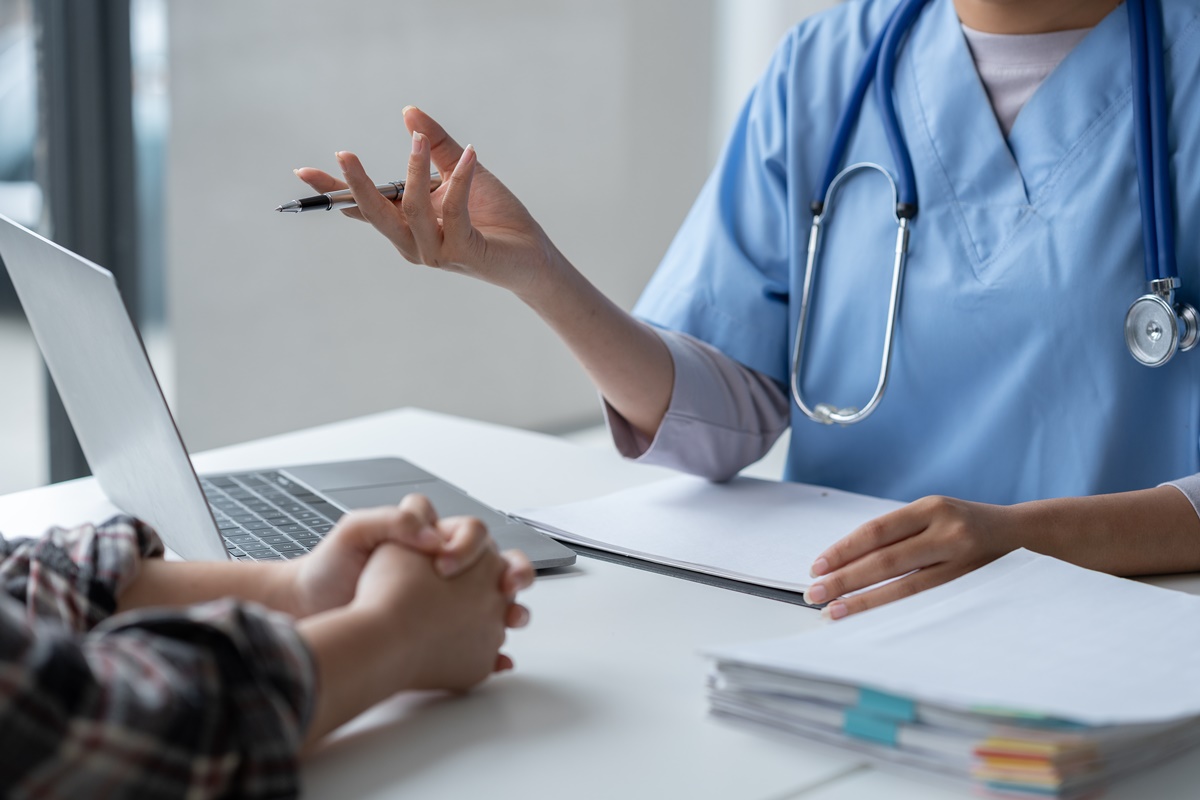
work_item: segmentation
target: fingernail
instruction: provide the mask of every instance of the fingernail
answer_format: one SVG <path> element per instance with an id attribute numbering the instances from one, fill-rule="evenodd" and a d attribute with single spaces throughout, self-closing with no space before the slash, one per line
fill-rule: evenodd
<path id="1" fill-rule="evenodd" d="M 828 561 L 823 557 L 819 557 L 813 564 L 810 570 L 811 577 L 818 577 L 825 574 L 828 570 Z"/>
<path id="2" fill-rule="evenodd" d="M 830 604 L 822 610 L 822 616 L 831 620 L 838 620 L 848 615 L 848 609 L 845 603 L 839 601 Z"/>
<path id="3" fill-rule="evenodd" d="M 442 537 L 431 527 L 426 526 L 419 531 L 417 535 L 417 540 L 420 545 L 430 547 L 439 546 L 444 543 Z"/>
<path id="4" fill-rule="evenodd" d="M 345 173 L 344 155 L 344 151 L 336 151 L 334 155 L 340 169 Z"/>
<path id="5" fill-rule="evenodd" d="M 415 106 L 411 105 L 406 105 L 402 110 L 402 115 L 407 113 L 407 111 L 411 109 L 415 109 Z"/>
<path id="6" fill-rule="evenodd" d="M 527 609 L 523 608 L 518 613 L 515 623 L 512 627 L 517 628 L 522 628 L 528 625 L 530 618 L 530 613 Z"/>
<path id="7" fill-rule="evenodd" d="M 435 566 L 440 575 L 446 576 L 452 574 L 457 570 L 459 563 L 455 557 L 444 556 L 436 559 Z"/>
<path id="8" fill-rule="evenodd" d="M 424 136 L 418 132 L 414 132 L 412 136 L 412 154 L 416 155 L 422 152 Z"/>
<path id="9" fill-rule="evenodd" d="M 805 592 L 804 597 L 805 601 L 811 604 L 819 604 L 825 602 L 828 597 L 828 591 L 824 584 L 812 584 Z"/>

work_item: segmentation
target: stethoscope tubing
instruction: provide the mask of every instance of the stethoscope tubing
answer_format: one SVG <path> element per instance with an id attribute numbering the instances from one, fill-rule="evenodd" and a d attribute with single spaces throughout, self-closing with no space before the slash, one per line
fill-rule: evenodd
<path id="1" fill-rule="evenodd" d="M 1139 196 L 1144 232 L 1146 282 L 1178 278 L 1175 254 L 1175 234 L 1172 207 L 1164 61 L 1163 24 L 1159 2 L 1128 0 L 1133 86 L 1134 135 L 1140 190 Z M 824 172 L 812 203 L 813 214 L 820 214 L 831 184 L 839 173 L 853 131 L 872 82 L 883 119 L 884 130 L 895 165 L 898 207 L 912 207 L 904 216 L 915 216 L 917 201 L 915 173 L 896 112 L 893 93 L 895 70 L 900 46 L 928 0 L 901 0 L 890 16 L 881 35 L 875 39 L 861 67 L 847 103 L 839 119 Z"/>
<path id="2" fill-rule="evenodd" d="M 883 116 L 885 133 L 897 172 L 897 217 L 912 219 L 917 213 L 917 190 L 914 170 L 895 107 L 893 86 L 898 53 L 903 40 L 928 0 L 906 0 L 900 6 L 889 22 L 884 34 L 876 72 L 875 87 L 876 98 Z"/>
<path id="3" fill-rule="evenodd" d="M 819 422 L 848 424 L 865 419 L 878 404 L 887 385 L 891 349 L 909 235 L 908 224 L 918 212 L 915 172 L 895 107 L 894 86 L 898 53 L 913 24 L 929 0 L 900 0 L 868 51 L 837 124 L 826 166 L 811 205 L 813 217 L 793 359 L 791 386 L 794 401 L 805 415 Z M 842 179 L 867 166 L 892 176 L 878 164 L 859 164 L 840 169 L 872 81 L 896 175 L 892 184 L 898 233 L 892 295 L 880 374 L 875 392 L 862 410 L 805 403 L 801 389 L 806 334 L 822 236 L 823 218 L 831 212 L 831 202 Z M 1135 359 L 1151 367 L 1164 365 L 1177 350 L 1190 350 L 1200 339 L 1200 315 L 1188 304 L 1175 302 L 1175 289 L 1179 287 L 1170 174 L 1163 22 L 1159 0 L 1127 0 L 1131 47 L 1133 127 L 1143 233 L 1144 265 L 1148 294 L 1135 301 L 1126 314 L 1125 339 Z"/>
<path id="4" fill-rule="evenodd" d="M 1134 143 L 1138 176 L 1140 187 L 1139 200 L 1143 229 L 1144 267 L 1146 280 L 1148 284 L 1159 278 L 1158 234 L 1157 225 L 1146 225 L 1145 220 L 1156 220 L 1156 200 L 1153 189 L 1155 183 L 1153 159 L 1151 153 L 1153 145 L 1152 120 L 1149 92 L 1138 91 L 1136 87 L 1147 87 L 1149 83 L 1148 44 L 1143 0 L 1127 0 L 1133 82 L 1132 100 Z"/>
<path id="5" fill-rule="evenodd" d="M 1157 280 L 1172 280 L 1178 278 L 1168 142 L 1167 105 L 1164 60 L 1163 22 L 1159 2 L 1141 0 L 1128 0 L 1127 7 L 1131 36 L 1131 50 L 1134 78 L 1133 106 L 1135 118 L 1134 130 L 1140 191 L 1140 203 L 1143 220 L 1152 220 L 1154 225 L 1144 224 L 1145 268 L 1147 283 Z M 1136 91 L 1140 85 L 1145 91 Z"/>
<path id="6" fill-rule="evenodd" d="M 903 0 L 892 12 L 881 35 L 876 37 L 861 66 L 849 98 L 838 121 L 824 172 L 814 194 L 812 208 L 813 214 L 820 214 L 835 178 L 839 175 L 851 135 L 859 117 L 868 91 L 874 82 L 877 101 L 881 109 L 886 138 L 897 169 L 896 183 L 898 204 L 912 210 L 898 215 L 908 217 L 914 216 L 917 205 L 915 174 L 895 108 L 893 91 L 896 60 L 899 48 L 916 18 L 929 0 Z"/>
<path id="7" fill-rule="evenodd" d="M 1157 249 L 1157 275 L 1159 279 L 1174 279 L 1178 277 L 1176 259 L 1174 221 L 1170 174 L 1170 152 L 1168 142 L 1168 113 L 1166 91 L 1163 26 L 1160 3 L 1155 0 L 1137 0 L 1137 4 L 1142 6 L 1145 20 L 1147 51 L 1149 109 L 1150 113 L 1151 154 L 1155 211 L 1154 217 Z"/>
<path id="8" fill-rule="evenodd" d="M 877 36 L 861 66 L 850 96 L 839 118 L 824 171 L 820 183 L 816 189 L 810 209 L 815 216 L 820 216 L 831 186 L 839 173 L 849 140 L 867 92 L 875 75 L 883 42 L 883 36 Z M 894 19 L 901 7 L 897 6 L 889 20 Z"/>

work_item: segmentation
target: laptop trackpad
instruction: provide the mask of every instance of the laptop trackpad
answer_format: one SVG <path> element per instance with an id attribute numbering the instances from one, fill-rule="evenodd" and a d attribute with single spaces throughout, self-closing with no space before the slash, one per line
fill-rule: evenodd
<path id="1" fill-rule="evenodd" d="M 423 482 L 326 491 L 320 492 L 348 510 L 398 504 L 409 493 L 419 493 L 428 497 L 440 517 L 468 515 L 480 518 L 489 528 L 509 524 L 509 519 L 445 482 Z"/>

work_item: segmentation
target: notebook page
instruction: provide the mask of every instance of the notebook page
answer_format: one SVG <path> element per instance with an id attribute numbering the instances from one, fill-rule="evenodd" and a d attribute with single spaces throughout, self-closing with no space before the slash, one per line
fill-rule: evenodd
<path id="1" fill-rule="evenodd" d="M 865 522 L 904 504 L 805 484 L 738 478 L 724 484 L 717 484 L 685 475 L 577 503 L 518 512 L 519 517 L 563 540 L 662 563 L 796 592 L 808 587 L 810 565 L 823 550 Z"/>

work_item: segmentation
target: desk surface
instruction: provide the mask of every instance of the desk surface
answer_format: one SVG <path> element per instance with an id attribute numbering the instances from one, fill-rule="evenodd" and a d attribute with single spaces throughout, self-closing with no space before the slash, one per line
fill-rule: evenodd
<path id="1" fill-rule="evenodd" d="M 518 667 L 462 699 L 432 694 L 399 696 L 346 725 L 304 765 L 306 796 L 317 798 L 448 797 L 615 797 L 768 798 L 943 800 L 973 798 L 969 789 L 875 770 L 851 754 L 782 736 L 755 734 L 708 720 L 704 690 L 707 663 L 697 652 L 706 646 L 776 635 L 822 624 L 812 610 L 589 559 L 540 580 L 526 597 L 534 618 L 530 628 L 511 634 L 508 648 Z M 667 477 L 667 471 L 627 463 L 609 451 L 580 447 L 556 438 L 415 410 L 400 410 L 208 452 L 194 458 L 202 472 L 385 455 L 401 455 L 454 482 L 486 502 L 506 510 L 571 501 Z M 10 535 L 39 533 L 45 526 L 100 518 L 113 511 L 93 481 L 86 479 L 0 498 L 0 529 Z M 1200 754 L 1194 753 L 1117 787 L 1110 798 L 1191 798 L 1200 793 Z M 1200 578 L 1174 578 L 1166 584 L 1200 592 Z"/>

